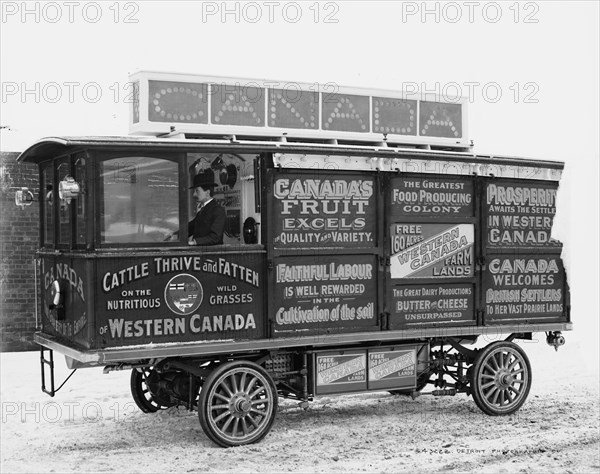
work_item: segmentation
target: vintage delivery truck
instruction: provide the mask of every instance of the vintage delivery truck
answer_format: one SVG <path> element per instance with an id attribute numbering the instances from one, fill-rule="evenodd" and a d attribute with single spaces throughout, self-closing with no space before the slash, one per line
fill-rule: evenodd
<path id="1" fill-rule="evenodd" d="M 41 345 L 42 390 L 55 395 L 53 351 L 65 354 L 69 368 L 104 366 L 106 370 L 131 370 L 131 394 L 142 412 L 152 412 L 179 404 L 198 411 L 201 425 L 209 438 L 223 447 L 252 443 L 264 438 L 273 425 L 279 396 L 297 400 L 303 406 L 319 395 L 382 390 L 405 394 L 471 395 L 478 407 L 491 416 L 514 413 L 526 400 L 531 386 L 531 365 L 516 339 L 530 339 L 535 332 L 546 333 L 547 342 L 557 348 L 565 342 L 561 332 L 571 328 L 568 284 L 561 256 L 562 245 L 551 236 L 563 163 L 475 154 L 467 137 L 466 102 L 406 97 L 400 93 L 255 82 L 144 72 L 132 76 L 131 137 L 70 137 L 42 139 L 24 151 L 18 160 L 39 164 L 40 190 L 19 189 L 16 204 L 40 203 L 40 248 L 36 258 L 40 300 L 36 311 L 41 327 L 34 340 Z M 227 212 L 223 245 L 188 246 L 188 223 L 196 213 L 190 186 L 200 172 L 215 182 L 215 198 Z M 480 348 L 473 346 L 480 335 L 506 335 Z"/>

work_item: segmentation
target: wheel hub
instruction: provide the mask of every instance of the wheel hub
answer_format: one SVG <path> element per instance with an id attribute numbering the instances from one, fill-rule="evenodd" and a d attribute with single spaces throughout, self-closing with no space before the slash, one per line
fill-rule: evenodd
<path id="1" fill-rule="evenodd" d="M 514 381 L 513 376 L 509 374 L 506 374 L 502 376 L 502 383 L 507 386 L 508 386 L 512 385 L 513 381 Z"/>
<path id="2" fill-rule="evenodd" d="M 505 371 L 499 371 L 496 376 L 496 381 L 498 386 L 502 388 L 506 388 L 512 386 L 513 382 L 514 384 L 514 379 L 513 375 Z"/>
<path id="3" fill-rule="evenodd" d="M 235 416 L 243 416 L 247 415 L 250 411 L 252 406 L 250 400 L 246 396 L 242 395 L 235 395 L 230 404 L 231 411 L 233 412 Z"/>

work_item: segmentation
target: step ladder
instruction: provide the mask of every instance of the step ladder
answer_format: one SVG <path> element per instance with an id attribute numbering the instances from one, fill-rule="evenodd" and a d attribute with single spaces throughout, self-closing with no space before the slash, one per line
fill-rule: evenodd
<path id="1" fill-rule="evenodd" d="M 54 369 L 54 365 L 53 350 L 45 347 L 41 346 L 40 351 L 41 379 L 41 388 L 43 392 L 53 397 L 56 392 L 55 388 Z M 46 374 L 47 371 L 49 371 L 49 379 L 50 385 L 49 390 L 46 386 L 47 379 Z M 48 351 L 49 359 L 46 358 L 46 351 Z"/>

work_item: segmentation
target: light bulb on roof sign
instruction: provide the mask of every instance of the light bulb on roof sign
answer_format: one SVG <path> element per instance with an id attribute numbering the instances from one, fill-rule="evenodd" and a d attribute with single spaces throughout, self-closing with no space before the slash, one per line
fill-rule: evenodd
<path id="1" fill-rule="evenodd" d="M 417 113 L 417 100 L 409 100 L 379 97 L 373 97 L 373 132 L 389 134 L 411 135 L 415 136 L 417 133 L 416 121 Z"/>

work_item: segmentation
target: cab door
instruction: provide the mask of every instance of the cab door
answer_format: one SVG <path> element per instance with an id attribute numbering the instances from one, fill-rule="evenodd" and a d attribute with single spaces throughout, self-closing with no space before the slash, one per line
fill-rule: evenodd
<path id="1" fill-rule="evenodd" d="M 90 290 L 91 264 L 84 254 L 88 236 L 86 213 L 88 194 L 84 191 L 86 187 L 86 154 L 82 153 L 58 157 L 41 165 L 41 182 L 40 195 L 42 224 L 41 229 L 42 248 L 39 253 L 40 261 L 41 290 L 40 313 L 42 317 L 42 332 L 86 348 L 90 347 L 89 338 L 93 328 L 89 320 L 91 312 L 92 298 Z M 72 180 L 77 181 L 81 191 L 76 197 L 67 198 L 59 192 L 60 184 Z"/>

